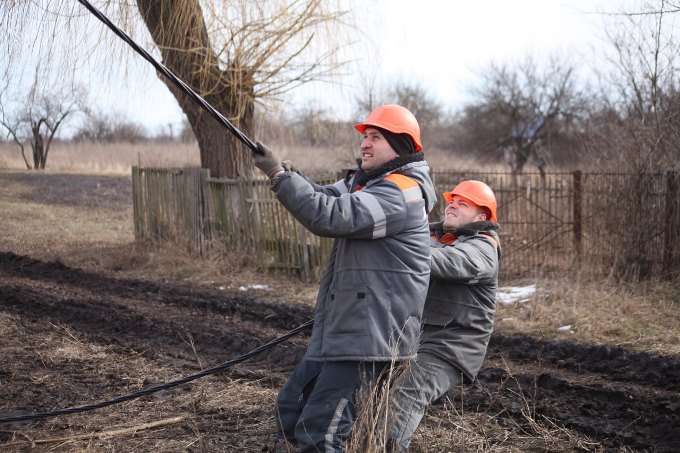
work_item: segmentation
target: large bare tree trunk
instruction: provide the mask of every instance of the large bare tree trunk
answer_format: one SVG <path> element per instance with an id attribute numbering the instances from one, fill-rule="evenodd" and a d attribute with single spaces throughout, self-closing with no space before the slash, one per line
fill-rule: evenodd
<path id="1" fill-rule="evenodd" d="M 198 0 L 136 0 L 142 17 L 162 55 L 164 65 L 174 73 L 244 133 L 250 136 L 254 115 L 253 71 L 239 65 L 239 61 L 229 61 L 225 70 L 219 67 L 217 57 L 211 47 L 201 8 Z M 251 177 L 254 172 L 249 149 L 244 145 L 171 82 L 163 77 L 164 81 L 187 116 L 198 142 L 202 167 L 209 169 L 212 177 L 223 178 Z"/>

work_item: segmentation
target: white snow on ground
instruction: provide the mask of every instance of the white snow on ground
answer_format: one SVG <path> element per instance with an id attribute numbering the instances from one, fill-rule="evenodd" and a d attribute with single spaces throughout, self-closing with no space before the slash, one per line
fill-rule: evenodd
<path id="1" fill-rule="evenodd" d="M 497 289 L 496 298 L 497 302 L 508 305 L 520 302 L 526 302 L 536 291 L 536 284 L 520 287 L 501 287 Z"/>
<path id="2" fill-rule="evenodd" d="M 520 306 L 520 311 L 530 309 L 530 305 L 527 303 L 536 291 L 536 284 L 520 287 L 501 287 L 497 289 L 496 298 L 496 302 L 506 305 L 511 305 L 516 304 Z M 558 332 L 574 334 L 573 326 L 570 324 L 566 324 L 555 328 Z M 516 317 L 505 317 L 500 319 L 500 321 L 509 322 L 516 320 Z"/>
<path id="3" fill-rule="evenodd" d="M 251 289 L 270 290 L 270 288 L 268 285 L 258 284 L 251 284 L 253 285 L 241 286 L 239 287 L 239 291 L 247 291 Z"/>

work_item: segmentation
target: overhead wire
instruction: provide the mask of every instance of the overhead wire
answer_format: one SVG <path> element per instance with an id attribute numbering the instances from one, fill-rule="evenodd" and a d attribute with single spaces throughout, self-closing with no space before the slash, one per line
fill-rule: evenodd
<path id="1" fill-rule="evenodd" d="M 260 154 L 262 153 L 253 141 L 235 126 L 223 115 L 164 65 L 155 59 L 144 49 L 140 46 L 128 35 L 113 23 L 100 11 L 96 8 L 87 0 L 77 0 L 89 11 L 136 51 L 140 55 L 150 63 L 161 73 L 171 81 L 182 91 L 203 108 L 219 123 L 226 128 L 253 152 Z"/>

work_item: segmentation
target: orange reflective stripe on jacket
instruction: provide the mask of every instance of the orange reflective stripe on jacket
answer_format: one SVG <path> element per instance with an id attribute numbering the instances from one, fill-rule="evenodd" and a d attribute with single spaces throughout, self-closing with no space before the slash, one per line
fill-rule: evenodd
<path id="1" fill-rule="evenodd" d="M 393 183 L 403 192 L 406 202 L 410 203 L 422 200 L 423 199 L 423 195 L 419 185 L 414 179 L 404 175 L 396 173 L 391 173 L 384 178 L 384 179 Z"/>
<path id="2" fill-rule="evenodd" d="M 413 187 L 418 185 L 416 181 L 409 177 L 401 174 L 396 173 L 392 173 L 383 178 L 396 184 L 402 191 Z"/>

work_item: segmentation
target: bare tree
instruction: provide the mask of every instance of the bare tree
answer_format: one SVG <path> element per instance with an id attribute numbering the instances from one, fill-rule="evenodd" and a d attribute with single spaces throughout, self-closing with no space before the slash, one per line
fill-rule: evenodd
<path id="1" fill-rule="evenodd" d="M 257 100 L 278 96 L 299 85 L 331 75 L 341 64 L 336 60 L 345 14 L 332 0 L 275 0 L 264 2 L 238 0 L 233 2 L 189 0 L 136 0 L 134 5 L 106 0 L 93 2 L 116 18 L 126 29 L 134 31 L 141 21 L 148 31 L 165 65 L 248 136 L 253 132 L 254 108 Z M 186 115 L 199 145 L 202 166 L 209 169 L 214 177 L 233 177 L 252 175 L 252 164 L 249 151 L 237 140 L 168 80 L 164 81 Z M 43 8 L 42 22 L 57 21 L 60 16 L 72 18 L 84 14 L 84 10 L 70 0 L 44 0 L 36 2 L 38 8 Z M 31 13 L 33 2 L 2 2 L 0 12 L 22 18 Z M 74 34 L 79 30 L 71 24 L 67 29 Z M 55 25 L 51 30 L 60 31 L 60 25 Z M 8 43 L 11 32 L 7 31 Z"/>
<path id="2" fill-rule="evenodd" d="M 677 144 L 680 139 L 680 78 L 677 72 L 680 56 L 680 48 L 674 34 L 674 26 L 671 22 L 680 10 L 679 3 L 661 0 L 644 4 L 639 11 L 617 13 L 605 29 L 607 38 L 613 51 L 608 54 L 611 65 L 600 74 L 603 86 L 600 107 L 597 113 L 600 118 L 608 120 L 608 125 L 600 121 L 594 123 L 594 132 L 588 148 L 603 150 L 604 158 L 616 165 L 627 167 L 632 171 L 677 168 L 680 157 Z"/>
<path id="3" fill-rule="evenodd" d="M 296 112 L 295 128 L 302 142 L 306 142 L 312 146 L 327 146 L 334 142 L 335 124 L 329 112 L 326 108 L 314 106 L 311 102 L 299 108 Z"/>
<path id="4" fill-rule="evenodd" d="M 602 223 L 600 230 L 611 235 L 602 239 L 617 253 L 617 259 L 612 265 L 613 272 L 628 277 L 645 277 L 653 273 L 653 264 L 658 257 L 651 256 L 650 239 L 663 241 L 666 249 L 671 251 L 677 238 L 677 227 L 680 217 L 677 203 L 678 171 L 680 167 L 680 76 L 677 71 L 680 54 L 674 23 L 680 11 L 678 2 L 660 0 L 640 4 L 637 9 L 610 14 L 605 28 L 606 40 L 611 46 L 608 65 L 600 70 L 601 94 L 597 108 L 591 116 L 585 145 L 589 155 L 598 156 L 598 164 L 624 172 L 630 176 L 620 186 L 616 195 L 600 202 L 607 204 L 611 214 L 597 220 Z M 660 193 L 667 193 L 662 217 L 653 211 L 655 197 Z M 669 252 L 664 258 L 669 269 L 677 266 L 677 259 Z M 611 209 L 612 204 L 620 209 Z"/>
<path id="5" fill-rule="evenodd" d="M 354 96 L 353 100 L 354 108 L 353 117 L 357 120 L 363 119 L 366 115 L 377 107 L 384 104 L 388 103 L 385 89 L 379 78 L 376 66 L 363 66 L 358 69 L 357 79 L 359 84 L 353 92 Z M 379 58 L 375 54 L 373 58 Z"/>
<path id="6" fill-rule="evenodd" d="M 82 93 L 77 91 L 66 94 L 47 93 L 41 90 L 37 78 L 29 94 L 21 103 L 10 106 L 8 101 L 0 97 L 0 123 L 6 131 L 8 135 L 19 147 L 27 169 L 44 169 L 46 165 L 50 147 L 57 131 L 67 118 L 73 114 L 80 111 L 82 103 Z M 32 151 L 32 165 L 28 160 L 25 153 L 25 143 L 30 143 Z"/>
<path id="7" fill-rule="evenodd" d="M 85 117 L 73 137 L 74 141 L 85 141 L 109 143 L 120 142 L 137 143 L 148 139 L 149 135 L 147 130 L 142 124 L 132 121 L 123 114 L 119 112 L 107 112 L 90 109 L 86 109 L 85 113 Z"/>
<path id="8" fill-rule="evenodd" d="M 397 83 L 394 87 L 389 90 L 389 95 L 393 102 L 409 109 L 418 120 L 421 127 L 426 130 L 434 127 L 440 122 L 443 110 L 441 104 L 429 94 L 423 84 L 415 82 L 406 82 L 402 81 Z"/>
<path id="9" fill-rule="evenodd" d="M 468 148 L 490 153 L 501 152 L 515 178 L 531 158 L 536 162 L 539 170 L 543 175 L 547 159 L 556 143 L 559 132 L 571 127 L 583 108 L 582 98 L 575 81 L 574 66 L 556 57 L 551 57 L 545 65 L 539 65 L 533 57 L 529 56 L 515 65 L 493 63 L 482 72 L 480 86 L 476 88 L 477 100 L 464 108 L 461 120 L 466 129 L 463 140 Z"/>

